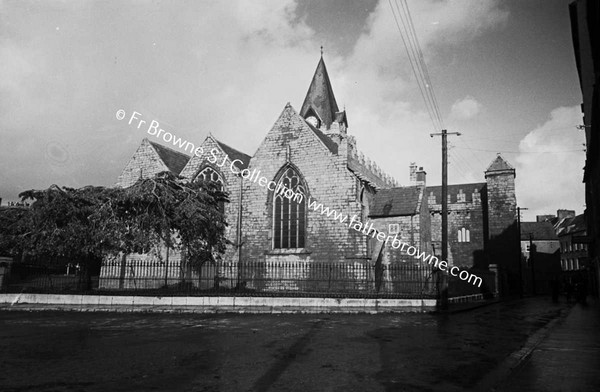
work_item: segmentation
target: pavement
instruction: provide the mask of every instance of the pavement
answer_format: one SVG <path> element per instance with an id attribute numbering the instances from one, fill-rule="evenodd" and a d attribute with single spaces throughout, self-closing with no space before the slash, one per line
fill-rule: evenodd
<path id="1" fill-rule="evenodd" d="M 497 391 L 600 391 L 600 303 L 596 300 L 589 301 L 587 305 L 576 304 L 571 308 L 566 317 L 560 318 L 549 328 L 542 340 L 532 346 L 526 356 L 502 383 L 493 389 Z"/>
<path id="2" fill-rule="evenodd" d="M 571 305 L 552 303 L 549 298 L 537 297 L 499 303 L 457 313 L 317 314 L 204 314 L 25 311 L 0 311 L 0 391 L 149 391 L 438 391 L 491 390 L 499 385 L 505 387 L 527 373 L 510 373 L 526 369 L 527 360 L 536 361 L 536 352 L 559 324 L 575 314 Z M 513 358 L 513 365 L 506 374 L 495 370 L 504 366 L 509 358 Z M 523 387 L 535 391 L 538 386 L 531 384 Z M 595 385 L 591 372 L 588 385 Z M 484 380 L 490 388 L 481 389 Z"/>

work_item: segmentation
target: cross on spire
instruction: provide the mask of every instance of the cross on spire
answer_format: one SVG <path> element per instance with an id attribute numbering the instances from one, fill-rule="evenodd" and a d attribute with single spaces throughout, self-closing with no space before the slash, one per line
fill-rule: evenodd
<path id="1" fill-rule="evenodd" d="M 322 58 L 323 56 L 323 46 L 322 44 L 320 48 L 321 56 Z"/>

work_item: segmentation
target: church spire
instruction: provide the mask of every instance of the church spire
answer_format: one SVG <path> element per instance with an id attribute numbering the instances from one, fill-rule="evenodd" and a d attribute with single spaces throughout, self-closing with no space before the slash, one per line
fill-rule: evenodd
<path id="1" fill-rule="evenodd" d="M 321 57 L 306 96 L 304 102 L 300 111 L 300 115 L 305 118 L 311 117 L 315 117 L 319 120 L 319 125 L 325 125 L 326 128 L 330 128 L 332 122 L 336 119 L 336 115 L 339 111 L 322 55 Z"/>

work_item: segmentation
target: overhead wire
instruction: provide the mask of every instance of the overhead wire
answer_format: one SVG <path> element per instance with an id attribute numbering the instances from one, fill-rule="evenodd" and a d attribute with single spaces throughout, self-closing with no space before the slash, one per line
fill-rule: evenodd
<path id="1" fill-rule="evenodd" d="M 456 146 L 456 148 L 465 149 L 475 151 L 495 152 L 498 153 L 518 153 L 516 154 L 523 153 L 563 153 L 578 152 L 582 152 L 585 150 L 581 149 L 571 150 L 548 151 L 521 151 L 499 150 L 495 150 L 483 149 L 471 148 Z"/>
<path id="2" fill-rule="evenodd" d="M 534 129 L 536 130 L 543 131 L 543 133 L 554 133 L 558 131 L 570 129 L 575 128 L 576 130 L 577 126 L 575 125 L 571 125 L 573 126 L 567 126 L 550 128 L 546 129 Z M 503 132 L 502 134 L 503 136 L 527 134 L 535 130 L 531 129 L 533 130 L 525 130 L 509 132 Z M 487 139 L 488 140 L 509 140 L 507 139 L 502 139 L 482 137 L 476 137 L 471 140 Z"/>
<path id="3" fill-rule="evenodd" d="M 448 163 L 449 165 L 453 165 L 454 169 L 454 170 L 451 171 L 457 174 L 466 181 L 468 181 L 467 178 L 468 169 L 466 169 L 463 165 L 456 157 L 452 152 L 449 152 L 449 158 L 451 158 Z"/>
<path id="4" fill-rule="evenodd" d="M 440 125 L 443 130 L 444 127 L 443 120 L 441 114 L 433 85 L 429 73 L 428 68 L 426 65 L 416 31 L 415 31 L 411 13 L 406 0 L 401 0 L 407 16 L 412 33 L 419 59 L 425 79 L 427 91 L 430 91 L 431 99 L 434 105 L 434 110 L 437 115 Z"/>
<path id="5" fill-rule="evenodd" d="M 471 144 L 468 144 L 466 138 L 459 138 L 459 139 L 463 145 L 464 144 L 466 147 L 471 148 L 470 145 Z M 485 167 L 485 165 L 481 160 L 478 155 L 479 154 L 473 154 L 479 163 L 480 163 L 481 167 Z"/>
<path id="6" fill-rule="evenodd" d="M 451 145 L 451 148 L 449 148 L 449 157 L 462 168 L 463 173 L 463 177 L 466 178 L 468 173 L 476 173 L 477 171 L 471 164 L 468 159 L 464 158 L 460 152 L 454 149 L 455 145 Z"/>
<path id="7" fill-rule="evenodd" d="M 396 0 L 388 0 L 397 27 L 409 59 L 409 62 L 414 75 L 429 116 L 435 131 L 443 128 L 443 123 L 435 97 L 428 78 L 428 72 L 424 63 L 421 49 L 412 24 L 412 19 L 405 9 L 405 3 L 401 9 Z"/>

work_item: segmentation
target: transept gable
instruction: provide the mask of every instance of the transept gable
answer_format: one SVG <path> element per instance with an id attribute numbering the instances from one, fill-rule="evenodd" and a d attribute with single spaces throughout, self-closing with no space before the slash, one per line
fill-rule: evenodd
<path id="1" fill-rule="evenodd" d="M 244 153 L 217 140 L 210 132 L 200 146 L 202 149 L 202 154 L 199 156 L 194 154 L 184 169 L 182 170 L 181 175 L 186 178 L 193 180 L 199 173 L 203 169 L 208 166 L 212 167 L 226 177 L 230 177 L 223 170 L 216 168 L 221 164 L 223 157 L 228 156 L 230 161 L 233 161 L 237 159 L 243 163 L 236 162 L 236 166 L 241 169 L 247 168 L 251 157 Z M 215 158 L 212 152 L 215 148 L 218 152 Z M 211 163 L 208 159 L 217 160 L 217 162 Z"/>
<path id="2" fill-rule="evenodd" d="M 174 174 L 179 175 L 188 162 L 189 162 L 190 158 L 187 154 L 174 150 L 170 148 L 154 142 L 151 142 L 146 138 L 143 139 L 148 142 L 166 167 Z"/>
<path id="3" fill-rule="evenodd" d="M 288 102 L 271 129 L 266 136 L 252 159 L 254 161 L 256 157 L 265 154 L 270 154 L 267 150 L 275 148 L 283 150 L 290 146 L 296 148 L 307 148 L 307 146 L 301 146 L 297 141 L 301 139 L 309 139 L 316 145 L 320 145 L 322 149 L 330 155 L 337 155 L 338 151 L 338 145 L 319 130 L 307 123 L 295 110 Z M 294 153 L 302 153 L 302 151 L 294 151 Z"/>
<path id="4" fill-rule="evenodd" d="M 189 159 L 187 155 L 156 143 L 151 142 L 145 137 L 133 155 L 131 157 L 121 173 L 115 185 L 126 188 L 132 185 L 140 178 L 148 178 L 158 173 L 165 171 L 169 171 L 175 174 L 179 174 L 185 164 Z"/>

